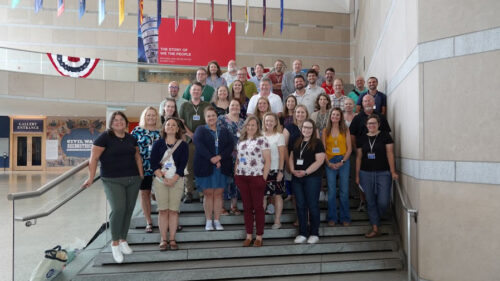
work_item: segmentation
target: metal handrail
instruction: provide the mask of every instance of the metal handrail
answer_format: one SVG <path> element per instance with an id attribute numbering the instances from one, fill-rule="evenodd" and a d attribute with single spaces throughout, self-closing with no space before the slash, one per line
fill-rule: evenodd
<path id="1" fill-rule="evenodd" d="M 48 216 L 68 202 L 79 194 L 86 189 L 85 187 L 81 186 L 80 188 L 76 190 L 57 204 L 53 206 L 53 207 L 46 211 L 37 213 L 34 214 L 21 217 L 15 217 L 14 219 L 17 221 L 26 221 L 35 220 L 39 218 Z M 94 178 L 93 183 L 97 181 L 102 177 L 98 176 Z M 25 226 L 29 226 L 32 224 L 28 224 Z"/>
<path id="2" fill-rule="evenodd" d="M 407 255 L 408 277 L 407 275 L 408 281 L 412 281 L 411 274 L 411 266 L 412 268 L 411 261 L 411 231 L 410 233 L 411 223 L 410 223 L 412 215 L 416 224 L 417 222 L 418 210 L 410 207 L 407 205 L 409 205 L 403 197 L 401 189 L 398 181 L 394 180 L 393 183 L 395 183 L 396 189 L 399 195 L 400 201 L 401 199 L 402 206 L 406 213 L 407 225 Z M 417 279 L 418 277 L 418 265 L 417 267 Z"/>
<path id="3" fill-rule="evenodd" d="M 85 160 L 85 161 L 81 163 L 73 168 L 65 172 L 59 176 L 45 184 L 36 190 L 34 191 L 16 193 L 8 194 L 6 198 L 10 201 L 14 201 L 16 200 L 29 198 L 38 197 L 50 190 L 56 186 L 60 183 L 77 173 L 89 165 L 89 160 Z"/>

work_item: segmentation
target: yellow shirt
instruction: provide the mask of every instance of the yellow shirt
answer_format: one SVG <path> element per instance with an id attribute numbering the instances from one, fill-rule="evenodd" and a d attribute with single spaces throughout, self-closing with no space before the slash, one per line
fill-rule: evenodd
<path id="1" fill-rule="evenodd" d="M 328 159 L 329 160 L 335 156 L 339 155 L 343 155 L 346 153 L 347 149 L 346 138 L 344 134 L 339 133 L 336 137 L 333 137 L 330 133 L 326 138 L 326 148 L 325 146 L 327 160 Z"/>

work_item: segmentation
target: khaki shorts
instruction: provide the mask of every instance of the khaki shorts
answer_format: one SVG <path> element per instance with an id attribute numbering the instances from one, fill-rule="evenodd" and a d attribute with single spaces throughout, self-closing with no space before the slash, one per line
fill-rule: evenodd
<path id="1" fill-rule="evenodd" d="M 157 178 L 153 179 L 153 185 L 155 193 L 157 203 L 158 207 L 158 210 L 166 210 L 179 211 L 179 208 L 184 187 L 184 177 L 179 178 L 173 187 L 168 187 L 163 184 L 156 179 Z"/>

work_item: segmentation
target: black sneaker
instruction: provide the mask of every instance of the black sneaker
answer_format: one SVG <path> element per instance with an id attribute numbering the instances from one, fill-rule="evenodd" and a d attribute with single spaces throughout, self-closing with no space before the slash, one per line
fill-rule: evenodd
<path id="1" fill-rule="evenodd" d="M 192 198 L 189 196 L 185 196 L 183 200 L 183 203 L 188 204 L 192 203 Z"/>

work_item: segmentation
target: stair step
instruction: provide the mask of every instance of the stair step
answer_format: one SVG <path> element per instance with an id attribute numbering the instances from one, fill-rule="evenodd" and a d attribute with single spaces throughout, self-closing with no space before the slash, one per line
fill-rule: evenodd
<path id="1" fill-rule="evenodd" d="M 347 239 L 344 237 L 327 237 L 321 238 L 319 243 L 313 245 L 307 244 L 294 244 L 291 239 L 269 239 L 264 241 L 264 245 L 259 248 L 250 247 L 246 248 L 241 246 L 241 240 L 237 241 L 225 241 L 221 243 L 214 244 L 214 242 L 188 243 L 179 243 L 180 250 L 176 251 L 159 252 L 157 243 L 145 245 L 132 246 L 134 254 L 125 256 L 124 263 L 159 262 L 165 261 L 215 259 L 232 258 L 277 256 L 300 255 L 322 254 L 355 252 L 378 251 L 396 251 L 398 246 L 394 236 L 386 236 L 384 237 L 379 237 L 375 240 L 362 237 L 350 237 Z M 115 264 L 109 246 L 94 259 L 94 265 L 111 264 Z"/>
<path id="2" fill-rule="evenodd" d="M 241 240 L 245 239 L 246 235 L 244 228 L 240 225 L 226 225 L 224 231 L 205 231 L 204 227 L 194 226 L 184 227 L 183 230 L 176 234 L 176 241 L 181 242 L 206 241 L 231 240 Z M 319 237 L 332 236 L 355 235 L 363 235 L 371 230 L 371 226 L 364 222 L 354 222 L 349 226 L 329 227 L 324 223 L 321 224 L 319 231 Z M 145 234 L 143 229 L 130 229 L 126 240 L 131 244 L 159 243 L 160 239 L 160 234 L 156 228 L 153 233 Z M 282 224 L 282 228 L 274 230 L 267 224 L 264 233 L 264 239 L 275 238 L 295 238 L 298 234 L 298 229 L 291 224 Z M 393 226 L 388 222 L 382 222 L 380 229 L 383 234 L 393 234 Z"/>
<path id="3" fill-rule="evenodd" d="M 181 213 L 179 217 L 179 224 L 183 226 L 204 226 L 206 221 L 204 213 L 200 212 L 201 213 Z M 244 219 L 243 215 L 229 215 L 227 216 L 221 216 L 220 220 L 223 225 L 237 224 L 244 225 Z M 137 216 L 132 218 L 130 228 L 146 228 L 146 219 L 142 216 Z M 293 223 L 296 219 L 296 213 L 290 210 L 287 210 L 282 214 L 281 219 L 281 223 Z M 352 221 L 368 220 L 368 216 L 366 212 L 358 212 L 354 211 L 350 213 Z M 274 215 L 266 214 L 265 219 L 266 223 L 270 224 L 274 223 Z M 153 214 L 151 215 L 154 228 L 158 226 L 158 215 Z M 321 212 L 320 217 L 320 221 L 326 221 L 327 212 Z"/>
<path id="4" fill-rule="evenodd" d="M 180 208 L 180 213 L 197 212 L 203 212 L 203 204 L 199 202 L 188 203 L 190 204 L 181 203 Z M 283 210 L 293 210 L 294 206 L 291 200 L 287 200 L 283 202 Z M 359 205 L 359 199 L 350 199 L 349 204 L 350 202 L 350 208 L 357 208 Z M 156 201 L 152 201 L 151 210 L 152 213 L 158 213 Z M 327 202 L 321 201 L 319 205 L 321 209 L 327 209 Z M 224 209 L 229 210 L 230 205 L 229 201 L 225 200 L 224 203 Z M 237 203 L 238 210 L 243 210 L 243 205 L 240 199 Z M 337 202 L 338 205 L 338 199 Z"/>
<path id="5" fill-rule="evenodd" d="M 292 255 L 285 258 L 259 257 L 191 261 L 187 263 L 183 261 L 145 263 L 98 266 L 89 265 L 76 276 L 73 280 L 160 280 L 214 280 L 232 278 L 240 278 L 310 274 L 377 270 L 402 269 L 402 262 L 397 252 L 361 252 L 359 253 L 325 254 L 311 255 Z"/>

